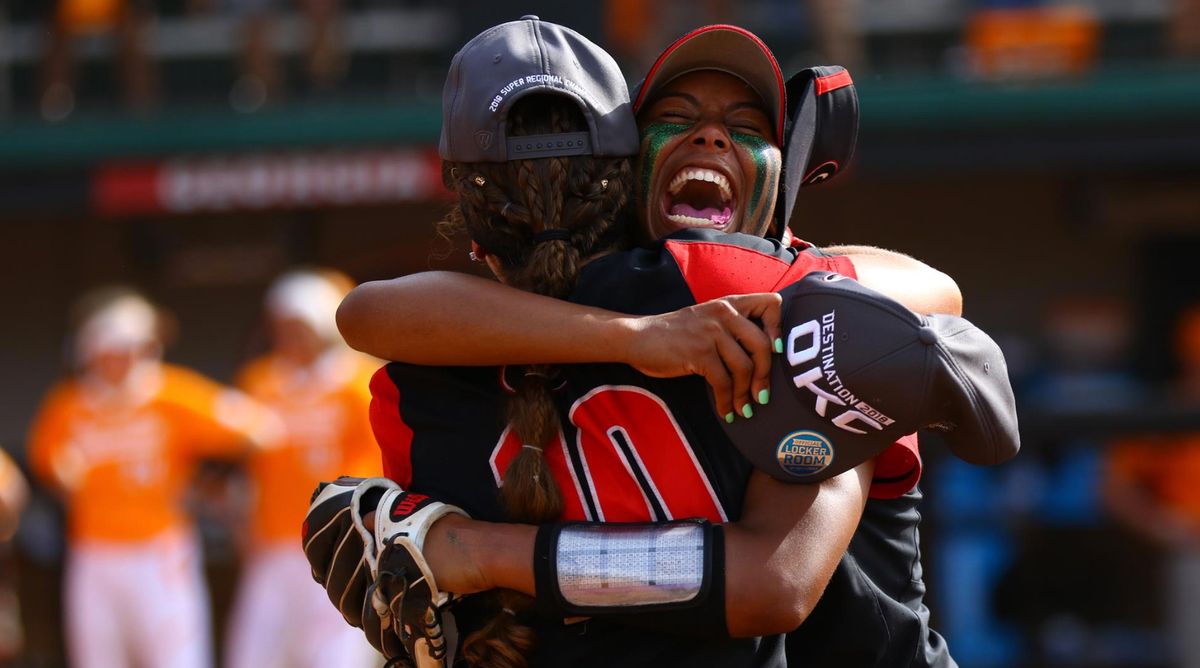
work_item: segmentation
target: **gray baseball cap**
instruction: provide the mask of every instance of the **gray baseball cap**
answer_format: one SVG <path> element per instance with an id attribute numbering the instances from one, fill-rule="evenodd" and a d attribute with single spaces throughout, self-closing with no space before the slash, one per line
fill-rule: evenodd
<path id="1" fill-rule="evenodd" d="M 961 459 L 974 464 L 997 464 L 1017 454 L 1020 442 L 1014 397 L 1002 352 L 990 337 L 963 318 L 949 315 L 918 316 L 896 302 L 841 275 L 816 271 L 781 291 L 785 352 L 772 360 L 771 385 L 773 395 L 768 405 L 756 407 L 753 418 L 723 425 L 734 444 L 759 469 L 779 479 L 792 482 L 814 482 L 835 475 L 881 453 L 899 438 L 923 428 L 941 431 L 950 450 Z"/>
<path id="2" fill-rule="evenodd" d="M 529 15 L 515 21 L 494 26 L 469 41 L 452 59 L 443 93 L 443 122 L 438 152 L 443 159 L 461 162 L 493 162 L 554 156 L 587 155 L 617 157 L 634 156 L 638 151 L 638 135 L 625 80 L 617 63 L 606 51 L 571 29 Z M 513 137 L 506 137 L 507 117 L 514 103 L 525 96 L 540 93 L 564 95 L 577 103 L 588 123 L 589 131 Z"/>

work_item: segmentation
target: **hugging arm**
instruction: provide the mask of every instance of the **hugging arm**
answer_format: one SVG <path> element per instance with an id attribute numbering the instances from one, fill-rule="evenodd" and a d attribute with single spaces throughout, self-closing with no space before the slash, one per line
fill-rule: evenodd
<path id="1" fill-rule="evenodd" d="M 746 495 L 743 518 L 723 526 L 724 539 L 723 601 L 697 601 L 695 605 L 724 614 L 724 628 L 735 638 L 788 632 L 801 624 L 815 606 L 848 545 L 863 510 L 873 470 L 872 461 L 815 485 L 783 483 L 754 471 Z M 450 515 L 432 525 L 423 550 L 439 587 L 462 594 L 502 587 L 541 597 L 554 594 L 539 590 L 533 566 L 537 552 L 537 526 L 489 523 Z M 631 614 L 619 605 L 609 609 L 589 610 L 590 616 L 618 616 L 632 624 L 701 633 L 713 633 L 713 627 L 694 626 L 695 610 L 659 611 Z"/>
<path id="2" fill-rule="evenodd" d="M 525 292 L 486 279 L 453 272 L 426 272 L 384 281 L 369 282 L 355 288 L 337 309 L 338 326 L 347 342 L 356 349 L 389 360 L 428 365 L 487 365 L 622 362 L 651 377 L 702 376 L 711 385 L 719 416 L 746 405 L 769 385 L 771 339 L 779 336 L 779 296 L 772 293 L 731 296 L 659 315 L 634 317 Z"/>
<path id="3" fill-rule="evenodd" d="M 962 316 L 962 295 L 956 282 L 948 275 L 916 259 L 898 252 L 874 247 L 853 245 L 822 247 L 823 253 L 849 257 L 854 264 L 858 282 L 867 287 L 891 297 L 916 313 L 927 314 L 946 314 Z"/>
<path id="4" fill-rule="evenodd" d="M 384 359 L 429 365 L 545 364 L 605 362 L 627 363 L 651 375 L 666 377 L 680 375 L 677 360 L 641 342 L 647 332 L 679 342 L 683 318 L 673 324 L 663 316 L 634 317 L 525 292 L 487 279 L 454 272 L 433 271 L 359 285 L 346 298 L 337 311 L 337 324 L 346 341 L 354 348 Z M 854 265 L 860 283 L 895 299 L 917 313 L 961 313 L 962 297 L 955 280 L 918 260 L 893 251 L 861 246 L 839 246 L 822 249 L 827 253 L 848 257 Z M 731 316 L 724 321 L 738 342 L 752 346 L 766 341 L 743 330 L 744 323 Z M 769 311 L 768 305 L 756 303 L 733 309 L 734 314 L 758 318 Z M 777 319 L 765 323 L 772 338 L 778 334 Z"/>
<path id="5" fill-rule="evenodd" d="M 779 299 L 768 293 L 726 297 L 665 314 L 635 317 L 533 294 L 478 277 L 452 272 L 425 272 L 385 281 L 368 282 L 355 288 L 338 308 L 338 327 L 351 347 L 384 359 L 429 365 L 482 365 L 623 362 L 654 378 L 701 374 L 712 387 L 719 416 L 748 404 L 769 386 L 771 340 L 778 338 Z M 961 314 L 962 298 L 957 285 L 949 276 L 913 258 L 891 251 L 859 246 L 825 248 L 826 253 L 844 255 L 852 261 L 861 284 L 892 297 L 915 312 Z"/>

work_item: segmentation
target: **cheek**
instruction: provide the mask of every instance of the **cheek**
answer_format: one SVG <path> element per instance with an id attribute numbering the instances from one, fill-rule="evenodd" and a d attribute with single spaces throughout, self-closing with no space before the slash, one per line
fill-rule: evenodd
<path id="1" fill-rule="evenodd" d="M 637 169 L 637 195 L 641 204 L 648 204 L 651 196 L 651 188 L 655 178 L 659 173 L 664 160 L 676 144 L 676 140 L 686 132 L 686 126 L 663 123 L 651 123 L 641 129 L 641 141 Z"/>
<path id="2" fill-rule="evenodd" d="M 773 212 L 779 185 L 782 166 L 782 159 L 780 149 L 762 138 L 748 135 L 735 134 L 734 138 L 739 147 L 739 160 L 743 168 L 745 187 L 741 205 L 745 214 L 740 225 L 740 231 L 756 234 L 764 230 Z"/>

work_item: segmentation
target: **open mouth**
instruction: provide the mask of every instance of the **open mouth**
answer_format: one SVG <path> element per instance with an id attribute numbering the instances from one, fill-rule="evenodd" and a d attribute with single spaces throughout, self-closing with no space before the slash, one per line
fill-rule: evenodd
<path id="1" fill-rule="evenodd" d="M 665 216 L 671 222 L 681 227 L 725 228 L 732 218 L 735 203 L 728 179 L 722 174 L 714 170 L 694 167 L 685 167 L 669 182 L 665 204 Z"/>

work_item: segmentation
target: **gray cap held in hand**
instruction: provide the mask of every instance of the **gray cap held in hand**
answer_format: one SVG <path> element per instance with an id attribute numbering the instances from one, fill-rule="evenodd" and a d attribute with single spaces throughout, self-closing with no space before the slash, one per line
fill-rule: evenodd
<path id="1" fill-rule="evenodd" d="M 754 417 L 724 425 L 727 435 L 755 467 L 783 481 L 816 482 L 847 470 L 883 452 L 899 438 L 924 428 L 941 431 L 953 454 L 973 464 L 996 464 L 1012 458 L 1020 448 L 1015 402 L 1003 354 L 993 340 L 965 319 L 949 315 L 918 316 L 889 298 L 837 273 L 815 272 L 782 290 L 782 325 L 786 341 L 784 353 L 772 356 L 770 404 L 756 407 Z"/>
<path id="2" fill-rule="evenodd" d="M 631 109 L 627 86 L 618 65 L 607 52 L 571 29 L 527 15 L 520 20 L 494 26 L 469 41 L 452 59 L 443 93 L 443 122 L 438 152 L 443 159 L 460 162 L 494 162 L 555 156 L 586 155 L 617 157 L 634 156 L 638 151 L 639 138 Z M 506 137 L 507 117 L 514 103 L 526 95 L 537 93 L 560 94 L 576 102 L 587 120 L 589 131 L 514 137 Z"/>

